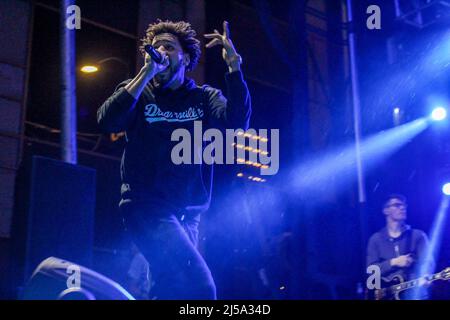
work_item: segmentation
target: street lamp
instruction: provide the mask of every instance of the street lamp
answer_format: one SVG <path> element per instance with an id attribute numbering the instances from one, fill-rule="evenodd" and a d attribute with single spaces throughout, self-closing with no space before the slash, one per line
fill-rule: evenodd
<path id="1" fill-rule="evenodd" d="M 91 65 L 87 65 L 83 66 L 80 70 L 81 72 L 86 73 L 93 73 L 98 71 L 99 70 L 97 66 Z"/>
<path id="2" fill-rule="evenodd" d="M 99 71 L 100 71 L 100 65 L 110 61 L 114 61 L 119 63 L 125 66 L 127 71 L 127 77 L 131 76 L 130 75 L 130 71 L 129 64 L 125 61 L 120 58 L 116 57 L 109 57 L 104 59 L 100 60 L 94 64 L 91 64 L 83 65 L 80 69 L 81 72 L 87 74 L 95 73 Z"/>
<path id="3" fill-rule="evenodd" d="M 108 62 L 117 62 L 124 66 L 125 66 L 127 74 L 127 78 L 130 78 L 131 74 L 130 72 L 129 63 L 120 58 L 116 57 L 110 57 L 97 61 L 96 63 L 83 65 L 80 69 L 81 72 L 87 74 L 92 74 L 101 71 L 101 70 L 100 66 Z M 119 133 L 111 133 L 110 136 L 110 141 L 114 142 L 125 136 L 125 132 L 121 132 Z M 96 151 L 96 150 L 99 146 L 101 140 L 99 136 L 99 138 L 96 144 L 93 148 L 92 151 Z"/>

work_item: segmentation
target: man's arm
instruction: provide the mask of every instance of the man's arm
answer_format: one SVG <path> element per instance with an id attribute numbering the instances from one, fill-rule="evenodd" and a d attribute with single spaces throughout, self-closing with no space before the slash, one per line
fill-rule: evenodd
<path id="1" fill-rule="evenodd" d="M 228 67 L 228 72 L 225 76 L 228 100 L 222 94 L 220 90 L 207 87 L 205 89 L 208 94 L 211 115 L 214 120 L 218 121 L 220 125 L 230 128 L 241 128 L 245 130 L 248 128 L 251 111 L 251 100 L 247 85 L 243 78 L 240 66 L 242 62 L 241 56 L 237 53 L 229 36 L 229 31 L 228 22 L 224 21 L 223 26 L 223 35 L 216 30 L 211 34 L 205 34 L 206 38 L 212 39 L 206 46 L 208 49 L 217 45 L 222 45 L 222 56 Z"/>
<path id="2" fill-rule="evenodd" d="M 394 266 L 392 265 L 391 261 L 392 259 L 385 260 L 381 260 L 378 250 L 377 245 L 377 240 L 375 236 L 372 236 L 369 241 L 367 249 L 366 263 L 366 267 L 370 266 L 371 265 L 377 265 L 380 269 L 382 275 L 384 275 L 392 271 Z"/>
<path id="3" fill-rule="evenodd" d="M 393 271 L 396 266 L 396 260 L 394 259 L 381 260 L 380 255 L 378 249 L 377 239 L 376 236 L 372 236 L 369 241 L 369 243 L 367 247 L 366 266 L 367 267 L 371 265 L 375 265 L 379 267 L 382 275 L 385 275 Z"/>
<path id="4" fill-rule="evenodd" d="M 241 128 L 245 130 L 248 129 L 251 113 L 251 98 L 246 84 L 240 71 L 225 74 L 228 100 L 220 90 L 207 86 L 203 87 L 208 96 L 208 102 L 212 119 L 212 125 L 216 124 L 220 127 L 229 128 Z"/>
<path id="5" fill-rule="evenodd" d="M 127 130 L 128 125 L 133 117 L 135 106 L 137 99 L 133 98 L 125 89 L 124 86 L 128 84 L 131 80 L 128 80 L 118 85 L 113 95 L 108 98 L 97 111 L 97 121 L 103 132 L 114 133 Z"/>
<path id="6" fill-rule="evenodd" d="M 151 60 L 150 56 L 146 53 L 145 63 L 137 75 L 133 79 L 125 81 L 119 85 L 113 95 L 106 100 L 97 112 L 97 120 L 100 127 L 107 132 L 119 132 L 127 130 L 130 122 L 134 115 L 136 103 L 148 82 L 158 73 L 166 68 L 168 64 L 168 59 L 164 60 L 163 64 L 158 64 Z"/>
<path id="7" fill-rule="evenodd" d="M 380 245 L 376 236 L 372 236 L 369 242 L 367 250 L 367 255 L 366 260 L 367 266 L 371 265 L 375 265 L 379 266 L 382 275 L 388 274 L 401 268 L 409 267 L 413 263 L 413 259 L 410 254 L 403 255 L 393 258 L 382 260 L 379 254 L 379 247 Z"/>
<path id="8" fill-rule="evenodd" d="M 169 62 L 167 57 L 163 53 L 163 63 L 159 64 L 153 61 L 150 56 L 146 52 L 145 57 L 145 63 L 144 65 L 134 79 L 129 83 L 125 86 L 125 90 L 132 96 L 136 99 L 138 99 L 147 84 L 155 75 L 164 70 L 168 67 Z"/>

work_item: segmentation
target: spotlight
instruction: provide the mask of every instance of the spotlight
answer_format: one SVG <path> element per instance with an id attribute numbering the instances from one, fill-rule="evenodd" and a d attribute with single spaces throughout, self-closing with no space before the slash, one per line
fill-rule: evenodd
<path id="1" fill-rule="evenodd" d="M 431 114 L 431 119 L 435 121 L 440 121 L 445 119 L 447 115 L 447 112 L 445 108 L 441 107 L 438 107 L 434 109 Z"/>
<path id="2" fill-rule="evenodd" d="M 395 107 L 393 110 L 393 122 L 395 126 L 399 126 L 400 125 L 401 109 L 399 107 Z"/>
<path id="3" fill-rule="evenodd" d="M 450 182 L 445 184 L 444 184 L 442 188 L 442 191 L 445 195 L 450 196 Z"/>

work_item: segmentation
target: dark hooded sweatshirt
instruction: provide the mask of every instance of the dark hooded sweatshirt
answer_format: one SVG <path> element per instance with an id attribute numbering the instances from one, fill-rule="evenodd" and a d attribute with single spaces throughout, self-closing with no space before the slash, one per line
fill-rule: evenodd
<path id="1" fill-rule="evenodd" d="M 221 91 L 207 85 L 197 86 L 193 80 L 186 78 L 182 86 L 176 90 L 156 88 L 149 82 L 137 100 L 126 91 L 124 87 L 131 79 L 120 84 L 112 96 L 108 98 L 98 110 L 97 119 L 102 130 L 109 133 L 126 131 L 126 144 L 121 163 L 121 205 L 133 203 L 178 213 L 197 214 L 209 209 L 212 180 L 212 166 L 194 163 L 192 154 L 191 163 L 175 165 L 171 159 L 172 148 L 181 141 L 171 141 L 172 132 L 176 129 L 184 128 L 190 132 L 191 137 L 192 153 L 203 151 L 193 149 L 194 129 L 194 121 L 202 121 L 203 132 L 209 128 L 226 129 L 248 128 L 251 111 L 251 101 L 247 86 L 240 71 L 225 74 L 228 100 Z"/>

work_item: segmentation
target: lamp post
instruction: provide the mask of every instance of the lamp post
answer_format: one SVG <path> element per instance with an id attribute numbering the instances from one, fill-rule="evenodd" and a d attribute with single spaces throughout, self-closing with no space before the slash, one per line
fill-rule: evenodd
<path id="1" fill-rule="evenodd" d="M 62 13 L 60 18 L 61 34 L 60 32 L 61 42 L 60 54 L 61 58 L 61 100 L 61 157 L 65 163 L 77 164 L 77 147 L 76 134 L 77 130 L 76 105 L 76 90 L 75 67 L 75 56 L 76 52 L 75 43 L 75 29 L 69 29 L 66 25 L 66 10 L 74 4 L 75 0 L 63 0 L 60 4 L 60 8 Z"/>

